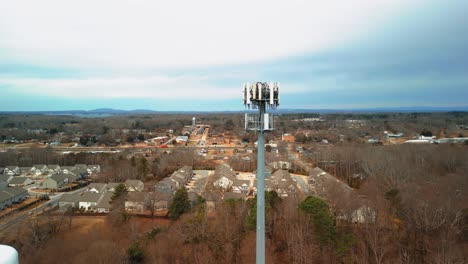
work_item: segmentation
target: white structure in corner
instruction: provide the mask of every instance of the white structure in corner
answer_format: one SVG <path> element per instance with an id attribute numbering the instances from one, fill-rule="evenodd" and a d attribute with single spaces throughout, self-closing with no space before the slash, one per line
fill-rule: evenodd
<path id="1" fill-rule="evenodd" d="M 5 245 L 0 245 L 0 263 L 9 264 L 18 264 L 19 262 L 19 256 L 17 250 L 12 247 Z"/>

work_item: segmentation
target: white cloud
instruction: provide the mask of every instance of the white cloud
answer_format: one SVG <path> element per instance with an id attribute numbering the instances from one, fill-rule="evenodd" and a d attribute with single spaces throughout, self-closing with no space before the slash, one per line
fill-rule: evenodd
<path id="1" fill-rule="evenodd" d="M 72 79 L 54 79 L 32 78 L 0 78 L 0 87 L 14 87 L 15 91 L 32 96 L 36 95 L 75 98 L 127 98 L 131 99 L 142 98 L 174 99 L 181 98 L 189 98 L 224 99 L 236 96 L 240 96 L 240 88 L 218 88 L 208 83 L 200 82 L 191 77 L 170 78 L 163 76 L 151 76 L 149 77 L 128 77 L 106 78 Z"/>
<path id="2" fill-rule="evenodd" d="M 396 0 L 377 1 L 373 0 L 359 1 L 250 1 L 245 0 L 233 1 L 202 0 L 198 1 L 127 1 L 105 0 L 61 1 L 42 0 L 26 2 L 20 1 L 3 1 L 1 5 L 0 28 L 0 56 L 5 60 L 60 67 L 97 68 L 103 67 L 116 69 L 213 65 L 219 65 L 229 63 L 248 63 L 308 52 L 318 51 L 332 48 L 376 26 L 380 22 L 408 5 L 408 1 Z"/>
<path id="3" fill-rule="evenodd" d="M 177 77 L 157 76 L 151 76 L 143 77 L 122 77 L 75 79 L 65 79 L 57 78 L 53 79 L 35 78 L 0 78 L 0 87 L 14 87 L 15 91 L 31 96 L 45 96 L 75 98 L 121 98 L 138 99 L 144 98 L 167 99 L 176 99 L 180 98 L 187 99 L 193 98 L 206 99 L 233 99 L 241 97 L 241 84 L 235 87 L 214 85 L 210 82 L 211 78 L 206 76 L 181 76 Z M 284 92 L 289 93 L 295 93 L 304 91 L 302 87 L 298 86 L 291 86 Z"/>

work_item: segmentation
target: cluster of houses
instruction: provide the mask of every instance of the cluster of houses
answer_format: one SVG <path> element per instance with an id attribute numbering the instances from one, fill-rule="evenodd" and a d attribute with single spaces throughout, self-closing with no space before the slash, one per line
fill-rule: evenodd
<path id="1" fill-rule="evenodd" d="M 111 199 L 118 184 L 124 184 L 127 190 L 124 203 L 126 211 L 133 213 L 141 213 L 151 208 L 155 211 L 163 211 L 167 212 L 176 191 L 182 187 L 186 187 L 189 181 L 193 179 L 193 172 L 191 167 L 185 166 L 175 172 L 170 176 L 161 181 L 150 191 L 145 191 L 145 187 L 143 182 L 139 180 L 128 180 L 123 183 L 92 183 L 86 187 L 82 193 L 74 193 L 64 194 L 59 201 L 59 208 L 63 209 L 69 207 L 81 210 L 85 212 L 108 213 L 111 207 Z M 191 200 L 195 201 L 196 195 L 192 192 L 189 196 Z"/>
<path id="2" fill-rule="evenodd" d="M 222 163 L 216 167 L 214 174 L 211 178 L 210 182 L 207 185 L 206 192 L 219 192 L 222 199 L 245 199 L 253 196 L 258 192 L 256 187 L 257 181 L 254 179 L 240 179 L 235 171 L 226 163 Z M 287 170 L 279 169 L 273 173 L 274 169 L 268 166 L 266 167 L 265 190 L 268 191 L 276 191 L 281 198 L 296 197 L 300 194 L 296 180 L 293 179 Z M 209 195 L 207 196 L 211 197 L 214 195 Z"/>
<path id="3" fill-rule="evenodd" d="M 132 202 L 136 202 L 132 198 L 144 193 L 144 183 L 139 180 L 128 180 L 123 183 L 91 183 L 80 193 L 69 193 L 63 194 L 59 201 L 59 208 L 62 209 L 70 208 L 79 209 L 86 212 L 107 213 L 110 211 L 111 205 L 111 199 L 116 189 L 120 184 L 124 184 L 128 192 L 128 198 L 129 207 Z M 127 200 L 126 203 L 125 201 L 127 208 Z"/>
<path id="4" fill-rule="evenodd" d="M 35 183 L 39 183 L 37 188 L 42 189 L 52 189 L 56 190 L 61 188 L 68 184 L 85 178 L 93 174 L 99 173 L 101 169 L 99 165 L 76 164 L 75 166 L 66 166 L 38 164 L 29 167 L 8 166 L 4 168 L 0 168 L 0 187 L 4 185 L 12 187 L 23 187 Z"/>

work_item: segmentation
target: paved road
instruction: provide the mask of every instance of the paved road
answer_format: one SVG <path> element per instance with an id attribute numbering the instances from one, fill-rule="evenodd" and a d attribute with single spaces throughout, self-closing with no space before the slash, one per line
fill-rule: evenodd
<path id="1" fill-rule="evenodd" d="M 194 170 L 193 173 L 195 174 L 193 180 L 187 187 L 189 191 L 195 192 L 199 194 L 203 191 L 206 183 L 206 181 L 211 171 L 207 170 Z"/>

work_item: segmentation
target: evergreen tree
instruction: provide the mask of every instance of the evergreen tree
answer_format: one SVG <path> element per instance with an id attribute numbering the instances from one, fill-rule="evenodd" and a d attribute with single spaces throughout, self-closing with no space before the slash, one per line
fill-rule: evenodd
<path id="1" fill-rule="evenodd" d="M 113 200 L 115 200 L 119 198 L 119 197 L 127 192 L 127 190 L 126 186 L 122 183 L 120 183 L 115 189 L 111 198 Z"/>
<path id="2" fill-rule="evenodd" d="M 188 196 L 187 190 L 183 187 L 176 191 L 172 203 L 169 208 L 169 214 L 172 219 L 177 219 L 184 213 L 190 210 L 191 206 L 189 201 Z"/>
<path id="3" fill-rule="evenodd" d="M 321 199 L 317 197 L 309 196 L 299 205 L 299 208 L 306 213 L 311 215 L 315 230 L 315 235 L 321 246 L 332 245 L 336 242 L 336 231 L 335 220 L 333 215 L 330 210 L 329 206 Z"/>

